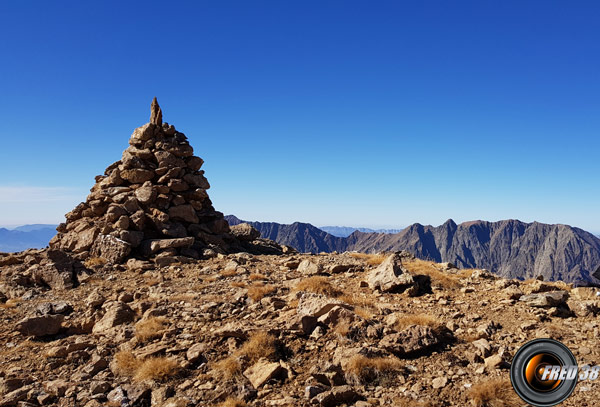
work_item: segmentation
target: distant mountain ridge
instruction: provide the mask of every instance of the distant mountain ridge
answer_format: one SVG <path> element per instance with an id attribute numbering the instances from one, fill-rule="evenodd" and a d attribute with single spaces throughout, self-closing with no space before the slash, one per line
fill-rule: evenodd
<path id="1" fill-rule="evenodd" d="M 420 258 L 440 262 L 451 262 L 463 268 L 475 267 L 488 269 L 504 277 L 526 279 L 542 275 L 546 280 L 560 280 L 577 283 L 600 283 L 592 276 L 600 277 L 600 239 L 592 234 L 581 229 L 565 225 L 552 225 L 535 222 L 527 223 L 516 220 L 507 220 L 495 222 L 478 221 L 466 222 L 458 225 L 451 219 L 436 228 L 428 225 L 414 224 L 395 234 L 353 232 L 349 237 L 336 237 L 312 225 L 298 222 L 289 225 L 259 222 L 248 222 L 260 231 L 262 236 L 293 247 L 302 252 L 360 251 L 369 252 L 408 250 Z M 232 225 L 243 222 L 232 215 L 225 217 Z"/>
<path id="2" fill-rule="evenodd" d="M 47 246 L 50 240 L 56 233 L 56 225 L 38 224 L 33 225 L 25 225 L 12 229 L 0 228 L 0 252 L 16 252 L 25 250 L 31 248 L 43 248 Z"/>
<path id="3" fill-rule="evenodd" d="M 358 231 L 365 233 L 377 233 L 394 234 L 398 233 L 403 229 L 380 229 L 360 228 L 341 226 L 322 226 L 318 228 L 332 235 L 339 237 L 347 237 L 353 233 L 353 232 Z"/>

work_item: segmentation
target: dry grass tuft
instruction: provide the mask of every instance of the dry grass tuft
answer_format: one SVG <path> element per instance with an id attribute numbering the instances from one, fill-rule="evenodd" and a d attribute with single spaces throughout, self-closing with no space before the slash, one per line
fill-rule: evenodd
<path id="1" fill-rule="evenodd" d="M 478 407 L 517 407 L 523 404 L 514 391 L 510 383 L 507 379 L 493 379 L 473 385 L 468 394 L 473 406 Z"/>
<path id="2" fill-rule="evenodd" d="M 92 268 L 104 266 L 107 262 L 108 261 L 103 258 L 99 257 L 92 257 L 87 259 L 84 263 L 85 267 L 89 269 Z"/>
<path id="3" fill-rule="evenodd" d="M 221 407 L 247 407 L 247 404 L 242 400 L 236 398 L 232 398 L 230 397 L 225 400 L 221 405 Z"/>
<path id="4" fill-rule="evenodd" d="M 374 298 L 361 296 L 355 293 L 353 294 L 343 294 L 337 297 L 340 300 L 350 305 L 366 308 L 377 308 L 377 304 Z"/>
<path id="5" fill-rule="evenodd" d="M 433 316 L 424 314 L 420 314 L 418 315 L 406 315 L 399 318 L 397 320 L 394 324 L 394 330 L 401 331 L 412 325 L 428 326 L 432 328 L 438 328 L 441 324 L 438 319 Z"/>
<path id="6" fill-rule="evenodd" d="M 273 293 L 277 289 L 271 285 L 265 285 L 262 283 L 255 283 L 248 288 L 248 295 L 254 302 L 259 301 L 266 295 Z"/>
<path id="7" fill-rule="evenodd" d="M 148 340 L 157 338 L 161 337 L 165 328 L 166 324 L 166 318 L 162 317 L 152 317 L 147 319 L 139 321 L 135 326 L 135 336 L 139 341 L 144 342 Z"/>
<path id="8" fill-rule="evenodd" d="M 223 270 L 219 272 L 220 275 L 224 277 L 231 277 L 237 275 L 237 271 L 235 269 L 231 269 L 229 270 Z"/>
<path id="9" fill-rule="evenodd" d="M 363 260 L 364 261 L 368 264 L 372 266 L 377 266 L 381 264 L 386 259 L 387 255 L 383 254 L 378 254 L 356 253 L 351 253 L 350 256 L 354 258 Z"/>
<path id="10" fill-rule="evenodd" d="M 340 300 L 354 307 L 354 312 L 361 317 L 368 320 L 373 318 L 373 316 L 379 313 L 379 309 L 376 302 L 373 298 L 361 296 L 355 292 L 354 294 L 343 294 L 337 297 Z"/>
<path id="11" fill-rule="evenodd" d="M 305 279 L 301 281 L 295 286 L 294 291 L 306 291 L 315 293 L 319 294 L 323 294 L 332 297 L 336 297 L 342 294 L 340 291 L 332 286 L 327 277 L 321 276 L 314 276 Z"/>
<path id="12" fill-rule="evenodd" d="M 252 281 L 266 280 L 268 278 L 264 275 L 259 273 L 252 273 L 249 275 L 249 279 Z"/>
<path id="13" fill-rule="evenodd" d="M 334 331 L 336 334 L 342 337 L 347 337 L 349 334 L 351 330 L 351 324 L 346 320 L 340 320 L 335 326 Z"/>
<path id="14" fill-rule="evenodd" d="M 350 360 L 346 368 L 346 372 L 357 382 L 361 384 L 373 384 L 384 385 L 390 382 L 395 377 L 402 372 L 403 366 L 399 359 L 386 357 L 370 358 L 360 355 L 355 355 Z"/>
<path id="15" fill-rule="evenodd" d="M 409 397 L 404 396 L 394 397 L 392 401 L 395 407 L 432 407 L 436 406 L 430 401 L 426 400 L 416 400 Z"/>
<path id="16" fill-rule="evenodd" d="M 136 358 L 131 351 L 120 351 L 115 354 L 114 358 L 116 363 L 117 372 L 122 375 L 131 377 L 135 375 L 136 370 L 138 369 L 142 362 Z"/>
<path id="17" fill-rule="evenodd" d="M 276 338 L 270 334 L 264 331 L 256 331 L 251 334 L 249 339 L 242 346 L 237 352 L 237 356 L 247 358 L 252 363 L 262 358 L 272 359 L 276 352 Z"/>
<path id="18" fill-rule="evenodd" d="M 221 360 L 214 364 L 214 369 L 219 372 L 222 378 L 226 380 L 231 380 L 236 379 L 241 377 L 242 373 L 242 368 L 240 362 L 236 358 L 232 357 L 228 357 Z"/>
<path id="19" fill-rule="evenodd" d="M 10 298 L 4 303 L 0 304 L 0 308 L 9 310 L 10 309 L 15 309 L 23 300 L 19 298 Z"/>
<path id="20" fill-rule="evenodd" d="M 142 381 L 151 380 L 159 382 L 164 381 L 171 376 L 177 373 L 179 366 L 175 360 L 165 357 L 152 357 L 154 358 L 149 358 L 141 362 L 140 366 L 136 370 L 132 380 L 137 381 Z"/>
<path id="21" fill-rule="evenodd" d="M 460 276 L 455 274 L 451 274 L 441 271 L 437 268 L 435 263 L 418 259 L 413 259 L 415 260 L 404 261 L 403 265 L 411 274 L 426 275 L 430 277 L 432 285 L 447 289 L 459 288 L 463 286 L 460 282 Z"/>
<path id="22" fill-rule="evenodd" d="M 357 308 L 354 308 L 354 313 L 362 318 L 366 320 L 369 320 L 373 318 L 375 314 L 374 310 L 370 308 L 359 307 L 355 307 Z"/>
<path id="23" fill-rule="evenodd" d="M 147 380 L 160 381 L 164 381 L 169 377 L 177 373 L 179 369 L 177 362 L 172 359 L 165 357 L 155 357 L 142 360 L 135 357 L 131 351 L 121 351 L 115 354 L 116 368 L 118 373 L 125 376 L 132 377 L 134 381 L 143 381 Z"/>
<path id="24" fill-rule="evenodd" d="M 246 283 L 239 281 L 235 281 L 230 284 L 231 287 L 240 288 L 244 288 L 248 285 Z"/>

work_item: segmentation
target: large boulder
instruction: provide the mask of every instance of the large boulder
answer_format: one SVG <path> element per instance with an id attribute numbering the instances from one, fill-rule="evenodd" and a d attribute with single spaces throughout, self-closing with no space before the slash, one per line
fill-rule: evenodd
<path id="1" fill-rule="evenodd" d="M 537 293 L 526 295 L 521 296 L 519 300 L 532 307 L 538 307 L 542 308 L 555 307 L 561 305 L 565 303 L 569 297 L 568 291 L 564 291 L 554 291 Z"/>
<path id="2" fill-rule="evenodd" d="M 243 241 L 252 241 L 260 237 L 260 232 L 249 224 L 247 223 L 241 223 L 241 224 L 230 226 L 230 230 L 233 235 L 239 239 Z"/>
<path id="3" fill-rule="evenodd" d="M 415 286 L 415 282 L 412 276 L 402 267 L 402 263 L 400 255 L 396 253 L 389 256 L 376 268 L 369 273 L 367 280 L 369 287 L 374 290 L 378 290 L 382 292 L 395 292 L 404 290 L 410 287 Z"/>
<path id="4" fill-rule="evenodd" d="M 46 285 L 54 289 L 65 289 L 72 288 L 74 284 L 74 274 L 76 261 L 66 253 L 60 250 L 48 250 L 39 264 L 32 265 L 28 270 L 34 282 L 41 285 Z"/>
<path id="5" fill-rule="evenodd" d="M 414 355 L 418 355 L 428 351 L 442 343 L 443 339 L 440 334 L 429 326 L 413 325 L 400 332 L 389 334 L 383 337 L 379 345 L 389 351 L 401 357 L 405 356 L 409 357 Z"/>
<path id="6" fill-rule="evenodd" d="M 123 262 L 130 253 L 132 249 L 131 245 L 125 241 L 110 235 L 99 235 L 90 251 L 90 256 L 101 258 L 112 264 L 118 264 Z"/>
<path id="7" fill-rule="evenodd" d="M 119 325 L 133 322 L 135 315 L 134 311 L 126 304 L 121 302 L 117 302 L 109 305 L 105 314 L 94 326 L 92 332 L 95 333 L 102 333 L 110 329 Z"/>
<path id="8" fill-rule="evenodd" d="M 321 294 L 317 294 L 309 292 L 303 292 L 300 296 L 298 303 L 297 312 L 299 316 L 308 316 L 318 318 L 326 314 L 335 307 L 338 306 L 349 308 L 349 305 L 341 301 Z"/>
<path id="9" fill-rule="evenodd" d="M 65 316 L 58 314 L 55 315 L 50 314 L 39 316 L 27 317 L 18 322 L 15 329 L 24 335 L 40 337 L 52 335 L 56 335 L 60 330 Z"/>

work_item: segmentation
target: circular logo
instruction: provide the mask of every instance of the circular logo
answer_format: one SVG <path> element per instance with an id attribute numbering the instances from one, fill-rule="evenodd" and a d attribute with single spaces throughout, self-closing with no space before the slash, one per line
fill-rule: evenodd
<path id="1" fill-rule="evenodd" d="M 572 353 L 564 344 L 552 339 L 537 339 L 529 342 L 519 349 L 513 359 L 510 374 L 512 386 L 517 394 L 526 402 L 537 407 L 553 406 L 560 403 L 570 396 L 577 384 L 578 370 L 576 361 Z"/>

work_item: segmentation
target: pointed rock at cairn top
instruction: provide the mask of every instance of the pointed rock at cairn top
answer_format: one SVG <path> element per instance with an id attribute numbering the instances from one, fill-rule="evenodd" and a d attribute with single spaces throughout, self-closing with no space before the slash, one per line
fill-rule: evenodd
<path id="1" fill-rule="evenodd" d="M 154 98 L 151 105 L 151 110 L 150 123 L 161 126 L 162 124 L 162 111 L 157 101 L 157 97 L 154 97 Z"/>

